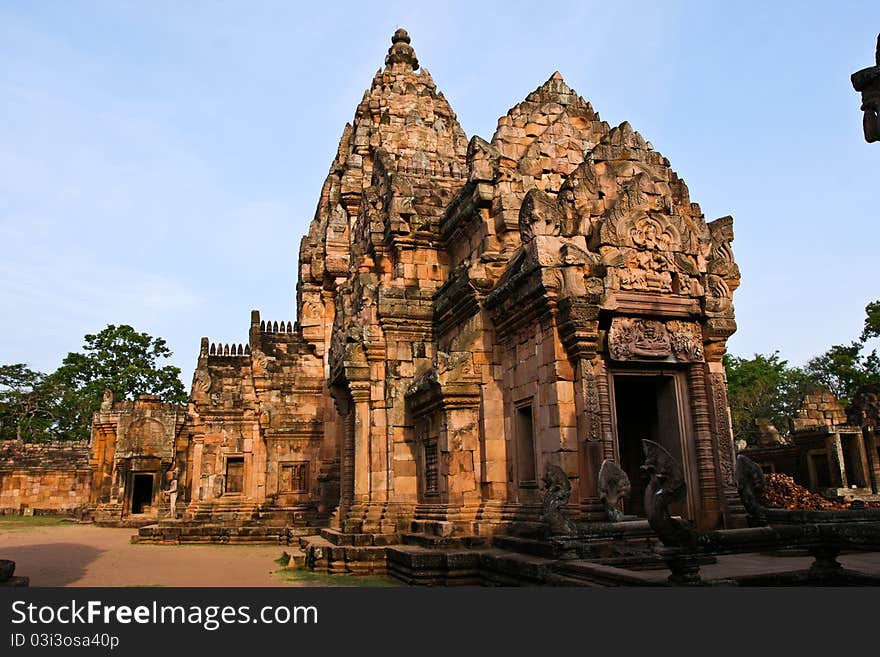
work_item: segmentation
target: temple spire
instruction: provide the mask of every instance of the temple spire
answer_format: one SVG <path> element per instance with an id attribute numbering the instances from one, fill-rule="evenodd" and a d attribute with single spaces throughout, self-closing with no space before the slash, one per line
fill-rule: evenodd
<path id="1" fill-rule="evenodd" d="M 393 67 L 398 64 L 408 65 L 413 70 L 418 70 L 419 66 L 418 60 L 413 49 L 410 45 L 411 40 L 406 30 L 402 28 L 398 28 L 392 37 L 392 45 L 389 50 L 385 60 L 385 65 Z"/>

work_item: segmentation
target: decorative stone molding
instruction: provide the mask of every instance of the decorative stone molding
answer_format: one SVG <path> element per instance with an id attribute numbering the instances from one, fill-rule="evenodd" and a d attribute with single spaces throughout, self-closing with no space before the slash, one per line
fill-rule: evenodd
<path id="1" fill-rule="evenodd" d="M 612 358 L 619 361 L 636 361 L 640 360 L 682 362 L 703 362 L 702 334 L 699 325 L 693 322 L 675 321 L 665 322 L 640 318 L 614 317 L 608 335 L 608 350 Z"/>

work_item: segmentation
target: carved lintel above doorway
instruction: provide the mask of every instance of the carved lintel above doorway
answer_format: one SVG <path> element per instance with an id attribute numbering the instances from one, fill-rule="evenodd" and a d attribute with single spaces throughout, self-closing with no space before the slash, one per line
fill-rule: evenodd
<path id="1" fill-rule="evenodd" d="M 612 359 L 619 361 L 654 361 L 691 363 L 703 361 L 702 333 L 698 323 L 682 321 L 663 321 L 639 318 L 614 317 L 608 335 L 608 350 Z"/>

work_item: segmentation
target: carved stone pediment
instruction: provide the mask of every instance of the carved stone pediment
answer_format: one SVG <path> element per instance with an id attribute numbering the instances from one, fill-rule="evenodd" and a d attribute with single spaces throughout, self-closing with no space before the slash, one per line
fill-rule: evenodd
<path id="1" fill-rule="evenodd" d="M 612 358 L 619 361 L 637 361 L 642 360 L 676 362 L 702 362 L 703 358 L 702 334 L 699 325 L 693 322 L 675 321 L 666 322 L 655 320 L 638 318 L 616 317 L 612 321 L 608 336 L 608 350 Z"/>
<path id="2" fill-rule="evenodd" d="M 522 243 L 528 242 L 536 236 L 556 236 L 560 235 L 565 217 L 562 210 L 554 199 L 538 189 L 532 189 L 526 194 L 521 207 L 519 217 L 519 227 Z"/>

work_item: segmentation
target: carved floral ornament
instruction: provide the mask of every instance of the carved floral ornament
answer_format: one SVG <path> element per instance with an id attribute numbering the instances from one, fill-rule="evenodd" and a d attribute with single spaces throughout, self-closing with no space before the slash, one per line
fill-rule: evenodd
<path id="1" fill-rule="evenodd" d="M 672 227 L 667 220 L 661 222 L 658 218 L 646 215 L 642 216 L 634 220 L 630 233 L 633 244 L 641 248 L 652 250 L 670 251 L 677 246 L 677 237 L 673 234 Z"/>
<path id="2" fill-rule="evenodd" d="M 608 335 L 608 352 L 614 360 L 623 361 L 651 360 L 656 361 L 703 362 L 702 332 L 698 324 L 693 322 L 675 321 L 664 322 L 656 320 L 636 318 L 617 317 L 613 319 Z"/>

